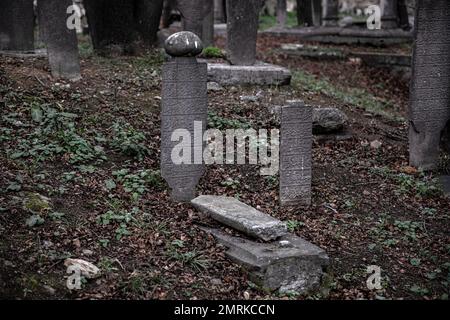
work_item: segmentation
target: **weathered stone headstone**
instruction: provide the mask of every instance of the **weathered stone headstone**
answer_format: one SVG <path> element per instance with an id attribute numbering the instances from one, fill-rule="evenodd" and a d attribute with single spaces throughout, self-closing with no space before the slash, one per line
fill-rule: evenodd
<path id="1" fill-rule="evenodd" d="M 199 63 L 195 56 L 201 53 L 203 46 L 199 37 L 192 33 L 184 31 L 175 34 L 166 39 L 165 50 L 173 58 L 163 65 L 162 84 L 161 138 L 161 169 L 162 175 L 172 190 L 171 196 L 174 201 L 191 201 L 195 196 L 195 188 L 205 169 L 203 161 L 203 133 L 206 128 L 207 112 L 207 63 Z M 173 154 L 175 147 L 182 148 L 182 155 L 189 159 L 178 164 L 174 162 Z M 178 135 L 173 138 L 173 132 L 178 129 L 182 129 L 184 133 L 181 139 Z"/>
<path id="2" fill-rule="evenodd" d="M 202 40 L 204 47 L 214 46 L 214 4 L 213 0 L 202 0 L 205 2 L 204 6 L 203 25 L 202 36 Z"/>
<path id="3" fill-rule="evenodd" d="M 339 5 L 338 0 L 324 0 L 323 5 L 323 25 L 326 26 L 337 26 L 339 18 L 338 19 Z"/>
<path id="4" fill-rule="evenodd" d="M 287 12 L 287 0 L 277 0 L 276 14 L 277 22 L 277 26 L 282 27 L 282 28 L 286 26 Z"/>
<path id="5" fill-rule="evenodd" d="M 205 1 L 203 0 L 177 0 L 178 8 L 181 14 L 182 18 L 182 26 L 183 30 L 188 31 L 195 33 L 198 37 L 202 38 L 203 28 L 204 9 Z"/>
<path id="6" fill-rule="evenodd" d="M 236 65 L 253 65 L 256 61 L 256 44 L 258 27 L 259 15 L 264 3 L 264 0 L 249 0 L 245 1 L 239 0 L 227 0 L 227 42 L 228 58 L 231 64 Z"/>
<path id="7" fill-rule="evenodd" d="M 78 53 L 78 43 L 75 29 L 69 29 L 67 25 L 67 8 L 73 4 L 72 0 L 38 0 L 38 9 L 39 25 L 42 29 L 41 33 L 47 46 L 48 58 L 53 78 L 57 78 L 61 77 L 67 79 L 76 80 L 80 78 L 80 65 Z"/>
<path id="8" fill-rule="evenodd" d="M 450 0 L 419 0 L 417 4 L 417 9 L 415 23 L 416 38 L 413 57 L 413 77 L 410 89 L 410 104 L 409 117 L 410 123 L 409 136 L 410 162 L 412 166 L 419 167 L 426 170 L 436 168 L 439 158 L 441 135 L 450 125 L 450 43 L 449 34 L 442 30 L 450 30 Z"/>
<path id="9" fill-rule="evenodd" d="M 397 28 L 398 26 L 398 5 L 397 0 L 381 0 L 382 11 L 382 15 L 381 20 L 383 29 L 390 29 Z"/>
<path id="10" fill-rule="evenodd" d="M 312 142 L 312 107 L 306 105 L 301 101 L 288 101 L 288 105 L 282 107 L 280 120 L 281 124 L 280 135 L 281 133 L 280 154 L 280 201 L 281 205 L 310 205 L 311 201 L 311 190 L 312 168 L 311 164 Z"/>
<path id="11" fill-rule="evenodd" d="M 402 28 L 407 30 L 410 29 L 410 26 L 408 8 L 406 2 L 406 0 L 398 0 L 398 8 L 399 26 Z"/>
<path id="12" fill-rule="evenodd" d="M 34 50 L 34 17 L 33 0 L 2 0 L 0 6 L 0 50 L 23 51 L 30 51 Z"/>

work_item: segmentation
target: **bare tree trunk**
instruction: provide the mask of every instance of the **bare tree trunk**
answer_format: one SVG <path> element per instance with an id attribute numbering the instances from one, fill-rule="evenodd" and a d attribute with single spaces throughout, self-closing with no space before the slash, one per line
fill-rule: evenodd
<path id="1" fill-rule="evenodd" d="M 33 0 L 1 0 L 0 17 L 0 50 L 26 51 L 30 51 L 34 50 L 34 19 Z"/>
<path id="2" fill-rule="evenodd" d="M 138 34 L 140 40 L 147 46 L 151 46 L 155 44 L 157 40 L 157 33 L 159 29 L 160 22 L 163 8 L 163 0 L 135 0 L 134 13 L 135 27 Z"/>

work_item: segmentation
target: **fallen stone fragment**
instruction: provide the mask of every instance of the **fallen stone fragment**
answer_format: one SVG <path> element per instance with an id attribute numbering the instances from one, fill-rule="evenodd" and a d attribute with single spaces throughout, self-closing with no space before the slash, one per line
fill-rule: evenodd
<path id="1" fill-rule="evenodd" d="M 223 91 L 224 89 L 223 87 L 216 82 L 208 82 L 207 85 L 207 90 L 210 91 L 216 92 L 217 91 Z"/>
<path id="2" fill-rule="evenodd" d="M 286 224 L 279 220 L 272 217 L 245 204 L 234 198 L 221 196 L 201 195 L 190 202 L 199 210 L 207 214 L 212 218 L 226 225 L 253 237 L 268 241 L 276 239 L 286 234 L 287 230 Z"/>
<path id="3" fill-rule="evenodd" d="M 88 279 L 92 279 L 96 278 L 101 275 L 100 274 L 100 269 L 93 264 L 84 260 L 80 259 L 73 259 L 69 258 L 64 261 L 64 265 L 68 268 L 71 266 L 74 266 L 74 268 L 80 270 L 80 275 Z"/>
<path id="4" fill-rule="evenodd" d="M 370 143 L 370 147 L 373 149 L 378 149 L 382 146 L 382 142 L 379 141 L 379 140 L 375 140 Z"/>
<path id="5" fill-rule="evenodd" d="M 279 293 L 283 294 L 293 292 L 300 294 L 310 293 L 320 288 L 325 269 L 329 264 L 329 259 L 325 251 L 301 238 L 291 234 L 283 236 L 281 241 L 266 243 L 260 243 L 237 237 L 231 236 L 217 229 L 201 228 L 206 232 L 212 234 L 220 244 L 224 245 L 228 250 L 226 253 L 229 258 L 243 267 L 249 272 L 250 279 L 264 289 L 272 291 L 278 290 Z M 286 246 L 287 241 L 290 245 Z"/>

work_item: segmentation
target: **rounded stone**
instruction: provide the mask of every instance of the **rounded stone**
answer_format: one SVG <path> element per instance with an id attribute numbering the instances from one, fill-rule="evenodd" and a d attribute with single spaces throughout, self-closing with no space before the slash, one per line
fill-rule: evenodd
<path id="1" fill-rule="evenodd" d="M 165 42 L 165 47 L 166 53 L 171 56 L 178 57 L 193 57 L 199 55 L 203 50 L 203 44 L 200 38 L 195 34 L 191 32 L 187 31 L 183 31 L 174 34 L 167 38 Z"/>

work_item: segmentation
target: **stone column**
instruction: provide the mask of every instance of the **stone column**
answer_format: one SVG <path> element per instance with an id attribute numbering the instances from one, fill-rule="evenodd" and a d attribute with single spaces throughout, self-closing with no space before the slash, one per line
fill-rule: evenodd
<path id="1" fill-rule="evenodd" d="M 228 19 L 227 24 L 227 43 L 228 57 L 231 64 L 236 65 L 254 65 L 256 61 L 256 44 L 260 10 L 262 9 L 264 2 L 263 0 L 249 0 L 245 1 L 239 0 L 227 0 L 227 15 Z"/>
<path id="2" fill-rule="evenodd" d="M 171 60 L 163 65 L 162 76 L 161 142 L 161 169 L 162 177 L 166 180 L 172 191 L 171 196 L 174 201 L 191 201 L 195 196 L 195 188 L 205 169 L 203 158 L 203 134 L 206 129 L 207 113 L 207 63 L 198 63 L 196 56 L 202 52 L 203 46 L 200 38 L 191 32 L 184 31 L 175 34 L 166 39 L 165 48 L 167 54 L 171 56 Z"/>
<path id="3" fill-rule="evenodd" d="M 322 1 L 323 11 L 323 26 L 328 26 L 332 27 L 338 25 L 339 17 L 338 18 L 339 10 L 339 5 L 338 0 L 324 0 Z"/>
<path id="4" fill-rule="evenodd" d="M 314 24 L 313 17 L 312 4 L 312 0 L 297 0 L 297 15 L 298 25 L 301 26 L 313 26 Z"/>
<path id="5" fill-rule="evenodd" d="M 204 0 L 178 0 L 178 8 L 181 14 L 182 18 L 182 22 L 183 30 L 193 32 L 202 39 L 203 28 Z"/>
<path id="6" fill-rule="evenodd" d="M 214 46 L 214 0 L 203 0 L 205 3 L 204 7 L 203 22 L 202 39 L 204 47 Z"/>
<path id="7" fill-rule="evenodd" d="M 276 14 L 277 20 L 277 26 L 282 28 L 286 27 L 287 11 L 287 0 L 277 0 Z"/>
<path id="8" fill-rule="evenodd" d="M 312 143 L 312 107 L 306 105 L 301 101 L 288 101 L 288 105 L 281 108 L 281 122 L 280 165 L 280 201 L 281 205 L 310 205 L 311 201 L 311 187 L 312 167 L 311 163 Z"/>
<path id="9" fill-rule="evenodd" d="M 68 29 L 67 24 L 68 15 L 67 12 L 68 7 L 73 4 L 72 0 L 38 0 L 38 11 L 39 25 L 42 29 L 43 39 L 46 45 L 48 54 L 48 58 L 53 78 L 58 78 L 62 77 L 67 79 L 76 80 L 80 78 L 80 65 L 78 51 L 78 43 L 75 29 Z"/>
<path id="10" fill-rule="evenodd" d="M 438 164 L 440 150 L 441 136 L 450 126 L 450 92 L 449 88 L 450 80 L 450 47 L 449 34 L 443 30 L 450 30 L 450 0 L 417 0 L 415 26 L 416 37 L 413 54 L 413 76 L 410 88 L 410 103 L 409 118 L 410 122 L 409 139 L 410 165 L 427 170 L 435 169 Z"/>
<path id="11" fill-rule="evenodd" d="M 226 1 L 224 0 L 214 0 L 214 19 L 215 23 L 221 24 L 222 23 L 226 23 Z"/>
<path id="12" fill-rule="evenodd" d="M 389 29 L 398 28 L 398 7 L 397 0 L 381 0 L 382 17 L 381 18 L 382 25 L 382 29 Z"/>
<path id="13" fill-rule="evenodd" d="M 0 50 L 23 51 L 34 51 L 34 17 L 33 0 L 2 0 L 0 6 Z"/>

